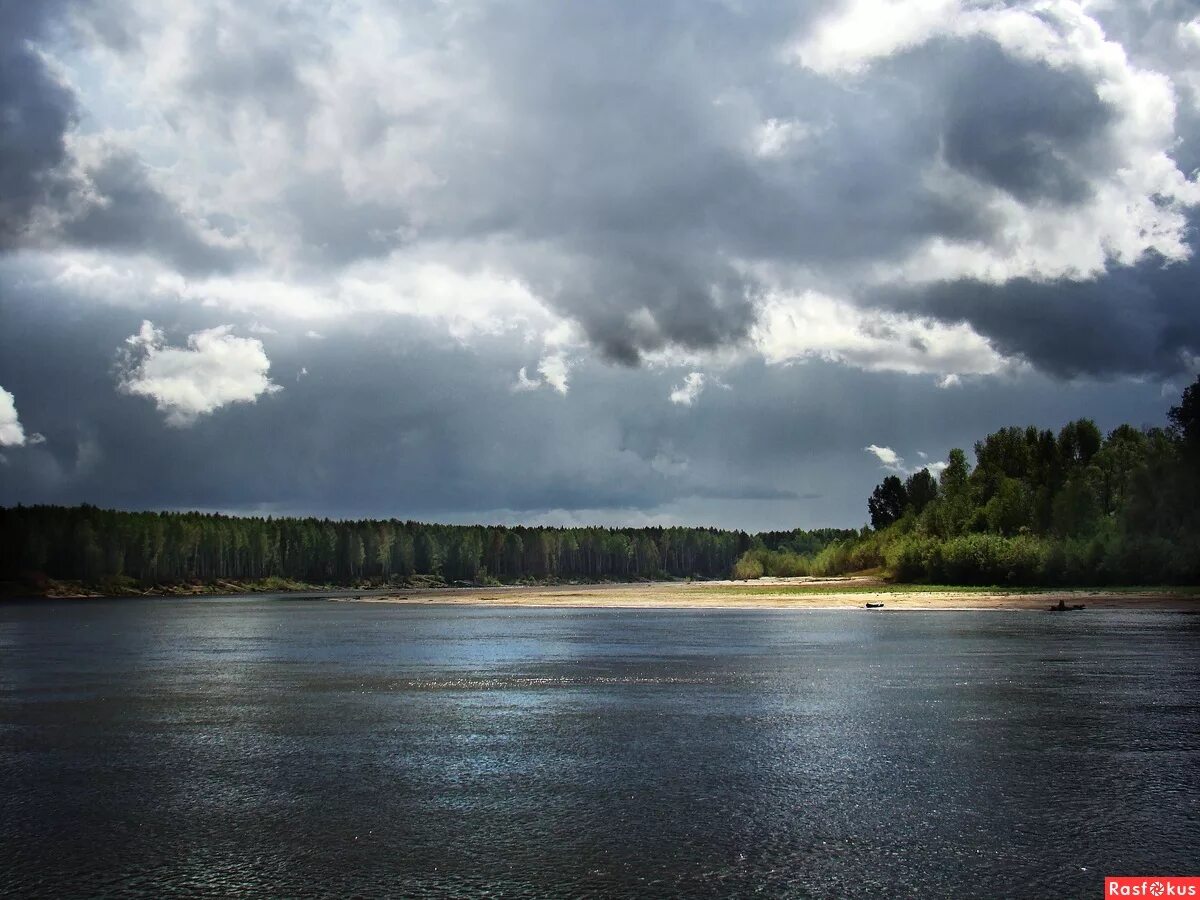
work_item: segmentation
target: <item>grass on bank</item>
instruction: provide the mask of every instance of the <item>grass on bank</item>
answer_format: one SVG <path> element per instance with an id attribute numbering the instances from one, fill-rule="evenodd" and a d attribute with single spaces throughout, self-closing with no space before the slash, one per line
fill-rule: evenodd
<path id="1" fill-rule="evenodd" d="M 811 582 L 802 584 L 791 584 L 697 585 L 692 589 L 698 593 L 726 596 L 783 596 L 863 594 L 919 594 L 938 593 L 1023 595 L 1076 592 L 1129 594 L 1152 593 L 1158 595 L 1200 597 L 1200 586 L 1124 586 L 1116 587 L 1070 586 L 1045 587 L 1029 586 L 995 586 L 895 583 L 863 584 Z"/>

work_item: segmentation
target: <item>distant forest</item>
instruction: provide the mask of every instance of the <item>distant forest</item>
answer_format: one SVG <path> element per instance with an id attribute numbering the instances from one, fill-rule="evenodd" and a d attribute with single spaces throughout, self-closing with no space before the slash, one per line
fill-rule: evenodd
<path id="1" fill-rule="evenodd" d="M 839 530 L 776 532 L 754 539 L 745 533 L 707 528 L 572 528 L 455 526 L 399 521 L 232 517 L 218 514 L 112 511 L 85 505 L 77 507 L 35 506 L 0 509 L 0 579 L 27 582 L 45 577 L 99 584 L 116 579 L 146 585 L 203 581 L 264 581 L 282 579 L 312 584 L 401 583 L 414 579 L 445 581 L 595 580 L 676 577 L 727 577 L 736 559 L 754 545 L 779 551 L 818 552 L 825 544 L 857 533 Z"/>
<path id="2" fill-rule="evenodd" d="M 1139 429 L 1123 424 L 1104 436 L 1088 418 L 1071 422 L 1056 433 L 1031 426 L 1002 428 L 974 444 L 976 464 L 972 471 L 962 450 L 954 449 L 937 477 L 925 468 L 906 477 L 890 476 L 875 488 L 867 502 L 872 529 L 847 539 L 830 541 L 816 552 L 799 555 L 765 547 L 753 547 L 735 564 L 736 577 L 809 574 L 826 575 L 877 569 L 897 580 L 955 584 L 1080 585 L 1121 584 L 1200 583 L 1200 382 L 1198 378 L 1169 413 L 1167 426 Z"/>
<path id="3" fill-rule="evenodd" d="M 118 588 L 202 582 L 333 584 L 480 583 L 533 581 L 834 575 L 868 571 L 898 580 L 961 584 L 1063 585 L 1200 583 L 1200 382 L 1199 378 L 1170 410 L 1166 426 L 1138 429 L 1125 424 L 1103 436 L 1093 421 L 1079 418 L 1056 432 L 1035 427 L 999 429 L 974 445 L 974 470 L 961 449 L 951 450 L 944 467 L 885 477 L 867 500 L 870 528 L 749 533 L 711 528 L 572 528 L 455 526 L 402 521 L 232 517 L 218 514 L 112 511 L 85 505 L 0 508 L 0 581 L 36 584 L 48 578 Z"/>

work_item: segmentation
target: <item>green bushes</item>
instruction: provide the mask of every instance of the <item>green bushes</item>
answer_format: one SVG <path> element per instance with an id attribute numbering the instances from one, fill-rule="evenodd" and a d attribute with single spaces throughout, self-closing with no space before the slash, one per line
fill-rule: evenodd
<path id="1" fill-rule="evenodd" d="M 778 577 L 791 577 L 809 574 L 808 559 L 794 553 L 783 551 L 776 552 L 764 551 L 759 559 L 764 565 L 765 574 Z"/>
<path id="2" fill-rule="evenodd" d="M 934 555 L 937 551 L 938 545 L 934 539 L 905 535 L 888 546 L 885 556 L 885 565 L 897 581 L 910 582 L 930 578 L 935 568 Z"/>
<path id="3" fill-rule="evenodd" d="M 879 531 L 869 532 L 856 539 L 833 542 L 811 557 L 760 549 L 747 551 L 734 566 L 734 579 L 755 579 L 766 575 L 782 577 L 805 575 L 827 577 L 881 568 L 895 581 L 975 585 L 1039 586 L 1092 586 L 1110 584 L 1179 584 L 1200 581 L 1200 538 L 1183 535 L 1174 540 L 1154 535 L 1128 535 L 1111 520 L 1100 523 L 1095 532 L 1086 537 L 1049 537 L 1025 533 L 1009 536 L 981 531 L 940 538 L 928 532 L 911 518 Z"/>
<path id="4" fill-rule="evenodd" d="M 852 545 L 849 541 L 843 546 L 848 546 L 848 550 L 844 556 L 846 567 L 839 573 L 860 571 L 881 568 L 885 563 L 884 545 L 873 537 Z"/>
<path id="5" fill-rule="evenodd" d="M 1028 536 L 1007 537 L 989 534 L 968 534 L 942 541 L 932 537 L 916 534 L 899 536 L 887 546 L 886 567 L 897 581 L 907 582 L 922 581 L 961 584 L 1000 584 L 1023 585 L 1039 583 L 1042 575 L 1047 548 L 1044 542 Z"/>
<path id="6" fill-rule="evenodd" d="M 813 559 L 810 565 L 810 575 L 825 577 L 843 574 L 851 570 L 849 542 L 839 542 L 829 545 L 822 549 Z"/>
<path id="7" fill-rule="evenodd" d="M 735 562 L 732 572 L 732 578 L 736 580 L 751 580 L 761 578 L 764 573 L 764 567 L 762 563 L 757 557 L 754 551 L 748 551 Z"/>
<path id="8" fill-rule="evenodd" d="M 746 552 L 733 568 L 734 579 L 755 579 L 766 575 L 784 577 L 803 575 L 826 577 L 883 568 L 894 581 L 978 585 L 1033 586 L 1088 586 L 1110 584 L 1145 584 L 1188 583 L 1200 578 L 1200 539 L 1183 536 L 1175 541 L 1156 535 L 1131 536 L 1120 531 L 1111 521 L 1104 523 L 1089 537 L 1047 537 L 1023 533 L 1011 536 L 985 532 L 973 532 L 946 538 L 935 537 L 910 520 L 901 521 L 881 531 L 870 532 L 856 539 L 833 542 L 811 557 L 759 549 Z"/>
<path id="9" fill-rule="evenodd" d="M 1200 539 L 1184 537 L 1174 541 L 1160 536 L 1129 536 L 1109 527 L 1087 538 L 1044 538 L 1026 534 L 1009 537 L 986 533 L 971 533 L 943 540 L 919 533 L 897 534 L 882 533 L 886 548 L 883 565 L 895 581 L 977 585 L 1048 586 L 1093 586 L 1111 584 L 1182 584 L 1195 582 L 1200 576 Z"/>
<path id="10" fill-rule="evenodd" d="M 1195 536 L 1182 536 L 1174 542 L 1160 536 L 1145 535 L 1112 542 L 1107 548 L 1102 568 L 1109 579 L 1132 584 L 1190 583 L 1197 581 L 1200 547 Z"/>
<path id="11" fill-rule="evenodd" d="M 1006 537 L 990 534 L 970 534 L 951 539 L 938 548 L 941 572 L 933 574 L 936 580 L 967 584 L 995 584 L 1028 585 L 1037 583 L 1042 575 L 1046 550 L 1044 542 L 1029 536 Z"/>
<path id="12" fill-rule="evenodd" d="M 775 577 L 817 576 L 822 577 L 835 576 L 884 566 L 883 546 L 877 533 L 868 533 L 864 538 L 830 542 L 814 555 L 803 555 L 787 551 L 774 551 L 762 548 L 749 550 L 739 558 L 732 571 L 732 577 L 738 580 L 759 578 L 765 575 Z"/>

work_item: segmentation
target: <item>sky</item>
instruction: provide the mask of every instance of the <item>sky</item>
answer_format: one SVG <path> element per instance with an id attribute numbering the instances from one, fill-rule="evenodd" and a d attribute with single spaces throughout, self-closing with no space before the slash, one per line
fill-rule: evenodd
<path id="1" fill-rule="evenodd" d="M 863 525 L 870 489 L 887 474 L 910 474 L 1006 424 L 1157 425 L 1199 370 L 1200 4 L 1197 0 L 842 0 L 578 3 L 375 0 L 39 0 L 0 0 L 0 504 L 85 502 L 116 507 L 522 524 L 693 524 L 754 530 Z"/>

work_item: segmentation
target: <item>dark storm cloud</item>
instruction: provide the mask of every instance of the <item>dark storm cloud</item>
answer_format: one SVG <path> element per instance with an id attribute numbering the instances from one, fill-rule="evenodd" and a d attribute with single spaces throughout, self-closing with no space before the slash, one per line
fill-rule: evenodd
<path id="1" fill-rule="evenodd" d="M 195 224 L 181 216 L 179 209 L 152 185 L 146 166 L 134 153 L 114 147 L 86 171 L 88 187 L 85 199 L 72 202 L 61 220 L 60 233 L 64 240 L 74 245 L 90 249 L 126 252 L 150 252 L 184 272 L 209 272 L 229 269 L 243 253 L 212 243 L 201 236 Z"/>
<path id="2" fill-rule="evenodd" d="M 38 42 L 49 41 L 61 30 L 59 16 L 70 5 L 56 0 L 1 0 L 0 5 L 0 252 L 22 245 L 42 246 L 64 244 L 91 249 L 113 248 L 156 255 L 186 270 L 226 268 L 237 255 L 205 241 L 191 222 L 151 182 L 141 161 L 130 150 L 113 150 L 80 173 L 67 147 L 66 137 L 80 115 L 76 96 L 49 68 L 38 52 Z"/>
<path id="3" fill-rule="evenodd" d="M 412 227 L 407 212 L 385 203 L 357 201 L 349 196 L 341 180 L 329 172 L 306 180 L 289 188 L 281 199 L 307 251 L 311 251 L 308 262 L 319 260 L 322 265 L 339 266 L 367 257 L 382 256 L 406 242 Z"/>
<path id="4" fill-rule="evenodd" d="M 509 12 L 478 10 L 451 31 L 463 57 L 476 61 L 488 90 L 471 100 L 490 114 L 454 121 L 454 138 L 427 160 L 439 179 L 437 188 L 419 193 L 420 219 L 413 241 L 510 241 L 515 247 L 506 259 L 539 294 L 582 324 L 593 343 L 610 359 L 630 364 L 666 344 L 701 349 L 739 344 L 749 332 L 764 285 L 739 262 L 801 268 L 834 282 L 852 278 L 863 265 L 900 260 L 929 238 L 992 244 L 1005 224 L 970 195 L 930 188 L 925 175 L 936 160 L 1035 207 L 1073 207 L 1092 196 L 1094 180 L 1112 169 L 1115 111 L 1099 97 L 1091 77 L 1069 67 L 1017 59 L 987 38 L 933 41 L 880 64 L 878 73 L 846 85 L 804 70 L 782 58 L 784 36 L 799 33 L 828 7 L 742 9 L 728 4 L 538 4 L 514 22 Z M 290 210 L 307 245 L 333 263 L 379 254 L 400 242 L 411 220 L 407 210 L 348 202 L 337 179 L 322 175 L 295 182 L 288 192 Z M 755 153 L 755 130 L 772 120 L 799 128 L 799 136 L 776 153 Z M 412 123 L 376 110 L 360 146 L 367 152 L 380 133 Z"/>
<path id="5" fill-rule="evenodd" d="M 1188 371 L 1200 347 L 1200 268 L 1196 258 L 1200 220 L 1193 212 L 1186 231 L 1190 258 L 1171 262 L 1152 252 L 1131 266 L 1112 263 L 1095 278 L 1016 279 L 1000 284 L 961 279 L 915 287 L 886 287 L 873 290 L 866 299 L 871 303 L 952 322 L 966 322 L 1003 354 L 1024 359 L 1055 377 L 1173 376 Z M 1114 112 L 1097 96 L 1095 87 L 1077 73 L 1011 60 L 986 41 L 975 41 L 969 52 L 971 65 L 957 65 L 947 108 L 946 161 L 1023 199 L 1068 205 L 1088 198 L 1090 178 L 1112 166 L 1112 142 L 1105 132 Z M 1143 64 L 1155 66 L 1171 53 L 1177 25 L 1200 12 L 1196 3 L 1160 3 L 1151 15 L 1142 4 L 1128 3 L 1107 11 L 1105 21 L 1120 35 L 1128 35 L 1133 53 Z M 1171 152 L 1185 173 L 1200 163 L 1200 122 L 1192 102 L 1182 102 L 1176 125 L 1177 141 Z"/>
<path id="6" fill-rule="evenodd" d="M 883 304 L 950 322 L 966 321 L 1004 354 L 1024 358 L 1043 371 L 1064 378 L 1087 376 L 1103 378 L 1121 375 L 1169 377 L 1188 371 L 1200 344 L 1200 266 L 1194 253 L 1189 261 L 1169 263 L 1154 255 L 1131 267 L 1114 266 L 1095 279 L 1084 281 L 1015 279 L 1001 285 L 964 280 L 907 290 L 884 289 L 874 299 Z"/>
<path id="7" fill-rule="evenodd" d="M 1059 205 L 1071 205 L 1091 198 L 1090 173 L 1111 164 L 1105 155 L 1104 138 L 1115 112 L 1101 100 L 1092 81 L 1081 73 L 1010 58 L 991 41 L 976 40 L 953 50 L 970 60 L 955 67 L 955 77 L 948 79 L 944 151 L 947 163 L 984 182 L 997 186 L 1024 202 L 1050 201 Z"/>
<path id="8" fill-rule="evenodd" d="M 41 38 L 48 29 L 48 22 L 62 4 L 47 1 L 31 3 L 24 0 L 0 0 L 0 173 L 0 250 L 11 246 L 24 236 L 34 212 L 55 190 L 57 169 L 66 159 L 64 136 L 76 114 L 74 95 L 50 74 L 30 42 Z"/>
<path id="9" fill-rule="evenodd" d="M 522 274 L 560 309 L 580 321 L 593 341 L 610 358 L 634 363 L 641 353 L 671 343 L 694 349 L 737 344 L 753 322 L 755 297 L 763 286 L 734 263 L 739 259 L 846 270 L 867 259 L 898 258 L 929 235 L 986 238 L 993 224 L 965 201 L 931 193 L 922 186 L 921 171 L 938 152 L 941 121 L 926 97 L 887 78 L 846 89 L 783 61 L 782 37 L 796 32 L 821 9 L 756 8 L 752 16 L 733 6 L 663 4 L 539 5 L 515 29 L 487 15 L 462 36 L 489 74 L 505 125 L 471 145 L 486 148 L 486 156 L 454 155 L 439 162 L 449 188 L 432 199 L 430 232 L 460 238 L 500 232 L 557 249 L 568 261 L 568 274 L 539 258 L 523 266 Z M 806 133 L 774 159 L 755 154 L 755 131 L 771 119 L 799 123 Z M 921 74 L 926 88 L 939 91 L 937 65 Z"/>
<path id="10" fill-rule="evenodd" d="M 446 66 L 471 61 L 463 113 L 434 104 L 393 112 L 357 93 L 339 106 L 338 135 L 350 157 L 370 157 L 388 134 L 431 173 L 432 184 L 412 191 L 413 209 L 387 195 L 350 196 L 342 171 L 316 165 L 285 174 L 275 228 L 301 241 L 303 265 L 339 266 L 411 244 L 461 245 L 503 243 L 506 263 L 558 309 L 579 321 L 604 356 L 627 364 L 668 344 L 699 350 L 740 343 L 751 329 L 762 284 L 739 265 L 742 259 L 847 271 L 868 259 L 899 258 L 930 235 L 986 239 L 995 223 L 966 199 L 927 191 L 920 174 L 939 149 L 937 106 L 909 87 L 886 78 L 848 88 L 804 71 L 785 59 L 785 42 L 828 6 L 738 8 L 727 3 L 535 4 L 514 19 L 511 10 L 475 9 L 426 38 L 455 46 Z M 277 33 L 268 73 L 230 80 L 227 70 L 244 68 L 207 22 L 198 30 L 178 102 L 204 104 L 209 119 L 232 120 L 234 111 L 280 121 L 302 149 L 312 138 L 318 112 L 300 69 L 330 52 L 305 22 L 289 22 Z M 796 124 L 806 133 L 772 159 L 756 153 L 756 131 L 772 120 Z M 429 131 L 447 133 L 429 151 L 418 149 Z M 940 71 L 935 65 L 920 76 L 933 91 Z M 416 32 L 432 16 L 409 10 Z M 410 160 L 395 163 L 396 178 L 404 177 Z"/>
<path id="11" fill-rule="evenodd" d="M 692 349 L 703 349 L 733 344 L 745 337 L 753 321 L 752 284 L 713 260 L 660 257 L 647 259 L 651 254 L 632 246 L 627 253 L 600 260 L 589 258 L 575 267 L 568 285 L 556 289 L 547 284 L 549 300 L 577 318 L 597 348 L 609 360 L 636 366 L 643 352 L 660 349 L 669 343 Z M 643 319 L 638 315 L 643 309 L 650 314 Z"/>

